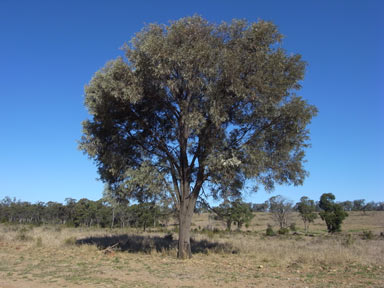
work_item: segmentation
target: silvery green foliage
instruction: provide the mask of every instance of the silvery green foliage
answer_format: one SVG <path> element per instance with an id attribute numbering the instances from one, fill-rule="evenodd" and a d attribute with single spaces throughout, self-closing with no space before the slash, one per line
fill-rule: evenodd
<path id="1" fill-rule="evenodd" d="M 304 151 L 309 141 L 307 127 L 317 110 L 293 92 L 299 89 L 306 65 L 298 54 L 287 54 L 281 47 L 282 36 L 271 22 L 249 23 L 243 20 L 234 20 L 230 23 L 213 24 L 196 15 L 171 22 L 168 26 L 153 24 L 147 26 L 124 47 L 125 57 L 111 61 L 102 69 L 96 73 L 85 90 L 85 104 L 91 115 L 90 119 L 83 122 L 83 135 L 79 147 L 96 161 L 101 178 L 122 193 L 131 197 L 140 197 L 164 189 L 176 204 L 190 195 L 199 196 L 201 189 L 206 182 L 214 197 L 224 197 L 241 192 L 247 179 L 254 179 L 251 183 L 263 185 L 267 190 L 272 190 L 275 183 L 301 185 L 307 174 L 303 167 Z M 154 184 L 149 184 L 155 178 Z"/>

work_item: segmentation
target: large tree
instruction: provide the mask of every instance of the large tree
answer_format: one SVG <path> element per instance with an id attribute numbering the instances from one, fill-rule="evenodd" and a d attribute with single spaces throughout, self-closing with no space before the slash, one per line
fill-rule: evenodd
<path id="1" fill-rule="evenodd" d="M 85 103 L 91 115 L 90 119 L 83 122 L 84 135 L 80 143 L 80 148 L 96 161 L 101 179 L 109 184 L 116 193 L 128 198 L 152 196 L 148 183 L 143 183 L 143 187 L 136 182 L 138 170 L 162 180 L 162 186 L 172 199 L 179 214 L 179 258 L 190 257 L 190 225 L 196 201 L 200 196 L 228 197 L 232 194 L 240 194 L 246 180 L 250 179 L 253 186 L 261 184 L 268 190 L 273 189 L 275 183 L 301 185 L 307 173 L 303 168 L 304 150 L 308 145 L 308 126 L 317 109 L 293 93 L 300 88 L 306 65 L 298 54 L 287 54 L 281 47 L 282 36 L 273 23 L 261 21 L 252 24 L 244 20 L 234 20 L 230 23 L 213 24 L 198 16 L 192 16 L 175 21 L 167 25 L 149 24 L 124 47 L 125 57 L 111 61 L 95 75 L 85 90 Z"/>

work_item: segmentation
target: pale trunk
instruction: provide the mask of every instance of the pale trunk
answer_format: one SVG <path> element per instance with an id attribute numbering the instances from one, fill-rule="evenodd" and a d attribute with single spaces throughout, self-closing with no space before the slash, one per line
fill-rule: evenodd
<path id="1" fill-rule="evenodd" d="M 112 210 L 112 214 L 111 229 L 112 229 L 114 225 L 115 213 L 115 208 L 114 206 Z"/>

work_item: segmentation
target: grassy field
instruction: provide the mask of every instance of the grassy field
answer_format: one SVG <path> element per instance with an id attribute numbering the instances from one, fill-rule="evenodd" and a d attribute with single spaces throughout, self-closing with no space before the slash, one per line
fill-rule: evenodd
<path id="1" fill-rule="evenodd" d="M 0 287 L 206 287 L 384 287 L 384 237 L 380 237 L 380 232 L 384 232 L 384 212 L 367 212 L 365 216 L 360 212 L 352 212 L 343 225 L 343 232 L 336 235 L 328 235 L 323 222 L 318 220 L 310 226 L 311 237 L 302 234 L 303 226 L 298 215 L 294 214 L 290 222 L 295 223 L 298 230 L 297 235 L 265 236 L 266 225 L 274 223 L 268 213 L 257 213 L 250 226 L 239 232 L 215 232 L 204 230 L 207 226 L 220 229 L 224 228 L 223 223 L 209 219 L 207 214 L 195 215 L 193 221 L 194 254 L 191 260 L 177 260 L 175 244 L 177 233 L 173 232 L 173 241 L 168 231 L 143 231 L 132 229 L 104 229 L 68 228 L 56 226 L 31 227 L 0 224 Z M 83 245 L 91 242 L 99 245 Z M 111 248 L 115 243 L 120 244 Z"/>

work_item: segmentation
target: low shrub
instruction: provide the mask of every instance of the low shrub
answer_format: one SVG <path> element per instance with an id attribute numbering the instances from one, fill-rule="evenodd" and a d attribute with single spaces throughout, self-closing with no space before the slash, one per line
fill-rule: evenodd
<path id="1" fill-rule="evenodd" d="M 371 230 L 365 230 L 364 232 L 363 230 L 362 237 L 363 239 L 367 240 L 371 240 L 375 237 L 374 236 Z"/>
<path id="2" fill-rule="evenodd" d="M 269 223 L 266 230 L 266 236 L 275 236 L 276 234 L 273 229 L 271 225 Z"/>
<path id="3" fill-rule="evenodd" d="M 289 229 L 293 232 L 297 231 L 296 227 L 296 223 L 291 223 Z"/>
<path id="4" fill-rule="evenodd" d="M 278 234 L 283 235 L 288 235 L 289 233 L 289 229 L 284 227 L 282 229 L 281 227 L 278 231 Z"/>

